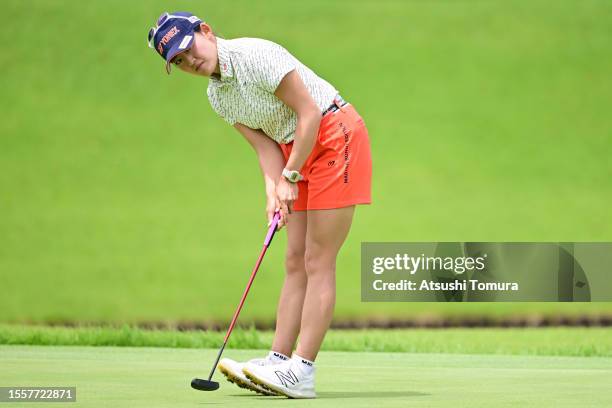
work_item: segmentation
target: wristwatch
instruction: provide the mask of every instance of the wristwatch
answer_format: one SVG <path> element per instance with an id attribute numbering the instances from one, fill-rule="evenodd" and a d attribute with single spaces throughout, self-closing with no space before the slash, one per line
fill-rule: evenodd
<path id="1" fill-rule="evenodd" d="M 297 183 L 299 181 L 303 180 L 303 176 L 296 170 L 289 170 L 285 168 L 284 168 L 282 172 L 282 176 L 286 178 L 289 182 L 293 183 Z"/>

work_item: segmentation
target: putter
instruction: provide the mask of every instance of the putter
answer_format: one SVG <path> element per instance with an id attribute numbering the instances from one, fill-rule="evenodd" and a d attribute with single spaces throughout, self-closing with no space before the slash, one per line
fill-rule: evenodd
<path id="1" fill-rule="evenodd" d="M 274 236 L 280 219 L 280 213 L 276 212 L 275 214 L 264 241 L 263 247 L 256 264 L 251 274 L 250 278 L 228 329 L 225 336 L 224 341 L 219 351 L 215 362 L 207 380 L 206 379 L 194 378 L 191 382 L 191 387 L 197 390 L 204 391 L 213 391 L 219 389 L 219 383 L 211 380 L 221 356 L 225 348 L 231 333 L 234 327 L 254 279 L 268 247 L 269 247 Z"/>

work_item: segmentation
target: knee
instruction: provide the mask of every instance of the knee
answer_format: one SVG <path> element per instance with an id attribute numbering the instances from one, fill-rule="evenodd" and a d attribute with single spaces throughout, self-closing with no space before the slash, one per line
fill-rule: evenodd
<path id="1" fill-rule="evenodd" d="M 330 259 L 330 257 L 325 254 L 325 252 L 315 247 L 316 248 L 310 248 L 305 251 L 304 258 L 306 274 L 309 278 L 320 277 L 334 277 L 335 269 L 335 259 Z"/>
<path id="2" fill-rule="evenodd" d="M 285 266 L 287 275 L 305 275 L 305 255 L 303 250 L 299 250 L 288 248 L 286 253 Z"/>

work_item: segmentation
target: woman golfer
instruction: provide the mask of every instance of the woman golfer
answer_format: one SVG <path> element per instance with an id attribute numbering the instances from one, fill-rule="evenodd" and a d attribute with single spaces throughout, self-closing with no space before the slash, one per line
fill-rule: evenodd
<path id="1" fill-rule="evenodd" d="M 265 394 L 279 394 L 294 398 L 314 398 L 315 360 L 332 318 L 335 301 L 335 271 L 337 255 L 348 234 L 356 205 L 371 203 L 371 158 L 367 129 L 361 117 L 351 105 L 343 100 L 335 88 L 299 61 L 280 45 L 266 40 L 253 38 L 223 39 L 216 36 L 209 25 L 190 13 L 177 12 L 172 14 L 164 13 L 149 33 L 149 43 L 166 62 L 166 69 L 169 74 L 172 64 L 187 73 L 208 78 L 207 96 L 215 112 L 242 134 L 256 152 L 264 179 L 267 199 L 266 211 L 269 221 L 277 208 L 281 214 L 280 227 L 287 225 L 286 274 L 278 305 L 275 336 L 269 356 L 244 363 L 222 358 L 219 368 L 226 377 L 240 386 Z"/>

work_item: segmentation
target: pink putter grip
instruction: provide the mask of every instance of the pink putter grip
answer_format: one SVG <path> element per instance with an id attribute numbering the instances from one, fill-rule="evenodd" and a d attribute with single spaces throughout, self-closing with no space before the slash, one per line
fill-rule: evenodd
<path id="1" fill-rule="evenodd" d="M 264 246 L 269 246 L 272 239 L 276 231 L 280 217 L 280 213 L 276 211 L 268 231 L 268 232 L 264 241 Z"/>

